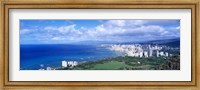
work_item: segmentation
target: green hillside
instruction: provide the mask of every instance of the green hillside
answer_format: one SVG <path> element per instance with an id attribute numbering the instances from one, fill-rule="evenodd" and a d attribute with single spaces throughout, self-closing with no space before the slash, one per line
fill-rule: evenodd
<path id="1" fill-rule="evenodd" d="M 75 67 L 59 68 L 59 70 L 179 70 L 180 68 L 180 56 L 178 55 L 170 57 L 167 58 L 165 57 L 161 57 L 157 58 L 155 57 L 147 58 L 129 57 L 128 56 L 124 57 L 120 57 L 105 59 L 104 60 L 90 61 L 82 63 L 80 63 L 76 66 Z"/>

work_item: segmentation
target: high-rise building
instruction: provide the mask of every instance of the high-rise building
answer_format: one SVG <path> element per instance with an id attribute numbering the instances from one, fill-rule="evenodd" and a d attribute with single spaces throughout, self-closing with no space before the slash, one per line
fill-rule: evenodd
<path id="1" fill-rule="evenodd" d="M 69 61 L 67 62 L 69 66 L 73 67 L 79 64 L 78 63 L 77 61 Z"/>
<path id="2" fill-rule="evenodd" d="M 143 52 L 140 52 L 139 56 L 142 57 L 143 57 Z"/>
<path id="3" fill-rule="evenodd" d="M 62 67 L 67 67 L 67 61 L 62 61 Z"/>
<path id="4" fill-rule="evenodd" d="M 156 53 L 156 57 L 159 57 L 159 51 L 157 49 Z"/>
<path id="5" fill-rule="evenodd" d="M 164 52 L 160 52 L 160 56 L 164 56 Z"/>
<path id="6" fill-rule="evenodd" d="M 144 57 L 148 57 L 148 52 L 146 50 L 144 53 Z"/>
<path id="7" fill-rule="evenodd" d="M 130 51 L 126 53 L 128 54 L 126 55 L 133 57 L 136 55 L 132 52 Z"/>
<path id="8" fill-rule="evenodd" d="M 78 64 L 78 62 L 76 61 L 74 61 L 73 66 L 79 65 Z"/>
<path id="9" fill-rule="evenodd" d="M 70 66 L 73 66 L 73 61 L 69 61 L 66 63 Z"/>
<path id="10" fill-rule="evenodd" d="M 153 50 L 151 48 L 149 51 L 149 57 L 152 57 L 153 53 Z"/>
<path id="11" fill-rule="evenodd" d="M 168 52 L 165 52 L 165 56 L 168 57 Z"/>
<path id="12" fill-rule="evenodd" d="M 139 57 L 139 53 L 135 53 L 135 57 Z"/>
<path id="13" fill-rule="evenodd" d="M 47 70 L 51 70 L 51 67 L 47 67 Z"/>
<path id="14" fill-rule="evenodd" d="M 157 44 L 155 47 L 156 51 L 158 48 Z"/>

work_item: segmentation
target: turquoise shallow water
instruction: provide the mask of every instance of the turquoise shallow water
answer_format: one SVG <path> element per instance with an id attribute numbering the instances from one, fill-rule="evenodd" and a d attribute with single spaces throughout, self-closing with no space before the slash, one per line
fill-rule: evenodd
<path id="1" fill-rule="evenodd" d="M 100 60 L 105 58 L 121 56 L 124 54 L 120 53 L 111 51 L 103 47 L 101 47 L 97 45 L 67 45 L 61 44 L 57 45 L 53 44 L 49 44 L 45 45 L 20 45 L 20 70 L 37 70 L 41 68 L 52 67 L 56 68 L 61 66 L 61 62 L 62 60 L 71 61 L 76 61 L 81 62 L 85 61 Z"/>

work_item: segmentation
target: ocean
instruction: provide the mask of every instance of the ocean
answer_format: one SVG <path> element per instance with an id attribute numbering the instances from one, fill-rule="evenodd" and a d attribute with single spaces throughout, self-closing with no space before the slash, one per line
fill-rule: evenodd
<path id="1" fill-rule="evenodd" d="M 68 61 L 76 61 L 80 62 L 97 60 L 101 60 L 105 58 L 115 57 L 119 56 L 123 56 L 123 53 L 122 53 L 111 51 L 105 48 L 98 45 L 74 45 L 56 44 L 46 44 L 44 45 L 20 45 L 20 70 L 31 70 L 46 69 L 46 67 L 52 67 L 54 68 L 61 67 L 61 61 L 65 60 Z"/>

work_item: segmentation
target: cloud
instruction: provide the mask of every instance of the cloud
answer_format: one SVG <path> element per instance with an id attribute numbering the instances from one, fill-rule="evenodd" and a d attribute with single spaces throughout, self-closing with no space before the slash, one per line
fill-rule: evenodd
<path id="1" fill-rule="evenodd" d="M 20 33 L 21 35 L 30 33 L 32 31 L 28 29 L 22 29 L 21 31 L 20 29 Z"/>
<path id="2" fill-rule="evenodd" d="M 44 27 L 44 30 L 48 30 L 46 31 L 48 32 L 51 33 L 49 32 L 55 33 L 64 34 L 68 35 L 66 34 L 75 34 L 73 35 L 78 34 L 82 34 L 80 31 L 75 29 L 75 26 L 77 25 L 73 24 L 71 25 L 69 25 L 57 27 L 52 27 L 50 26 Z"/>
<path id="3" fill-rule="evenodd" d="M 178 27 L 175 28 L 179 30 L 180 28 L 180 27 L 179 25 Z"/>
<path id="4" fill-rule="evenodd" d="M 53 37 L 52 40 L 63 40 L 63 38 L 57 37 Z"/>
<path id="5" fill-rule="evenodd" d="M 180 21 L 178 20 L 108 20 L 104 21 L 100 21 L 101 23 L 102 24 L 88 28 L 83 27 L 85 26 L 80 26 L 80 28 L 77 28 L 77 26 L 74 22 L 68 25 L 58 26 L 51 26 L 37 27 L 37 29 L 24 29 L 20 30 L 20 34 L 23 36 L 30 37 L 37 39 L 41 42 L 42 40 L 57 43 L 59 42 L 62 43 L 78 42 L 83 41 L 99 41 L 114 42 L 118 42 L 139 41 L 144 41 L 149 40 L 164 39 L 180 37 Z"/>
<path id="6" fill-rule="evenodd" d="M 150 21 L 142 20 L 109 20 L 111 21 L 107 21 L 107 22 L 97 26 L 91 30 L 91 29 L 87 31 L 88 36 L 90 36 L 96 39 L 102 40 L 106 40 L 108 38 L 108 40 L 113 40 L 111 41 L 119 40 L 128 41 L 132 41 L 130 39 L 135 39 L 133 41 L 142 41 L 150 39 L 165 39 L 179 37 L 180 30 L 174 30 L 178 28 L 175 27 L 163 27 L 164 24 L 163 22 L 162 25 L 154 25 L 155 23 L 154 21 L 154 24 L 150 23 Z M 168 24 L 165 26 L 168 26 L 169 23 L 165 23 L 166 24 Z M 159 22 L 161 22 L 160 20 Z M 169 22 L 168 20 L 167 22 Z M 106 36 L 107 38 L 105 38 Z"/>

